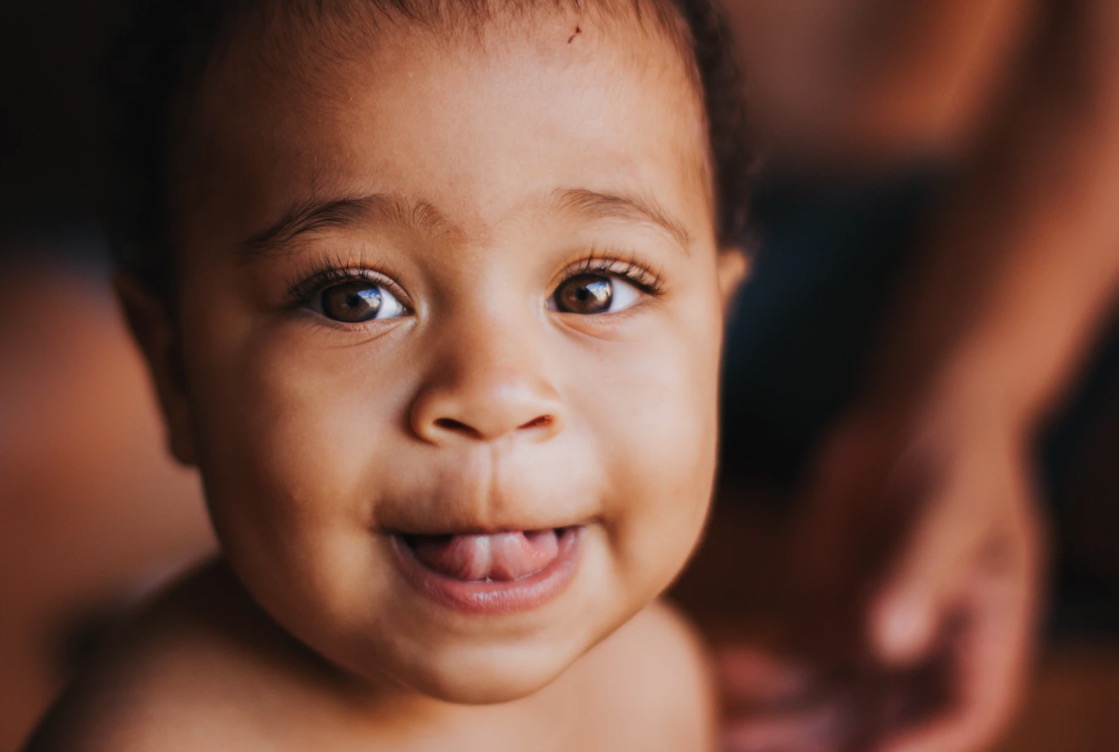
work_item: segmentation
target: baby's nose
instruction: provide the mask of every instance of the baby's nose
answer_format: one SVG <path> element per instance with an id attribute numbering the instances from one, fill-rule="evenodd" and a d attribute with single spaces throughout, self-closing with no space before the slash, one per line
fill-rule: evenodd
<path id="1" fill-rule="evenodd" d="M 564 418 L 564 406 L 559 393 L 550 379 L 541 355 L 534 346 L 526 342 L 519 342 L 495 333 L 490 336 L 468 334 L 445 343 L 429 375 L 416 395 L 410 411 L 412 430 L 424 441 L 437 445 L 461 440 L 476 441 L 494 441 L 516 434 L 535 441 L 547 440 L 561 430 Z"/>

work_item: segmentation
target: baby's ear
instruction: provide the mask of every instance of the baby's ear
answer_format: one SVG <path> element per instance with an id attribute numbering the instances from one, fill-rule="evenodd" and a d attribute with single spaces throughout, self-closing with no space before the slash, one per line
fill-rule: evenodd
<path id="1" fill-rule="evenodd" d="M 130 330 L 141 350 L 154 383 L 168 434 L 168 443 L 171 454 L 184 465 L 194 465 L 196 461 L 195 446 L 191 425 L 190 410 L 182 364 L 182 355 L 177 329 L 168 306 L 131 276 L 117 274 L 113 281 L 115 291 Z"/>
<path id="2" fill-rule="evenodd" d="M 735 295 L 741 285 L 748 275 L 750 267 L 750 256 L 742 247 L 734 246 L 721 249 L 718 254 L 717 263 L 717 273 L 723 310 L 725 315 L 729 311 Z"/>

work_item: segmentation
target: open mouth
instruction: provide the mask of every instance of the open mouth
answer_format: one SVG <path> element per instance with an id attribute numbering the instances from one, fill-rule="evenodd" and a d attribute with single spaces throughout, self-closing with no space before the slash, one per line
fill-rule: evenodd
<path id="1" fill-rule="evenodd" d="M 443 604 L 471 612 L 509 612 L 537 607 L 561 592 L 573 575 L 582 537 L 582 526 L 527 531 L 513 531 L 483 534 L 425 534 L 393 533 L 398 562 L 408 581 Z"/>
<path id="2" fill-rule="evenodd" d="M 410 547 L 419 562 L 434 572 L 453 579 L 469 582 L 507 582 L 531 577 L 547 568 L 559 556 L 561 540 L 570 532 L 571 528 L 556 528 L 539 531 L 523 531 L 486 534 L 402 535 L 403 542 Z"/>

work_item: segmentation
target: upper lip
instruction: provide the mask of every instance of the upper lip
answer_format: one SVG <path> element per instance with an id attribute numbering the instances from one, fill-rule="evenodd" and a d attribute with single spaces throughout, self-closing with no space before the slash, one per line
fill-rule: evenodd
<path id="1" fill-rule="evenodd" d="M 540 531 L 586 525 L 601 513 L 600 499 L 601 491 L 592 474 L 570 470 L 573 461 L 544 461 L 531 451 L 513 451 L 499 455 L 492 452 L 440 453 L 415 466 L 405 459 L 368 500 L 367 519 L 375 532 L 386 534 L 425 535 L 490 535 L 503 533 Z"/>

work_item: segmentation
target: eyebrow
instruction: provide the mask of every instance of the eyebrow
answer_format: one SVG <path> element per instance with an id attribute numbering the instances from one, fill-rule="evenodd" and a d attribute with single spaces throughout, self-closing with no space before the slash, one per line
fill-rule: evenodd
<path id="1" fill-rule="evenodd" d="M 396 194 L 371 194 L 362 196 L 319 201 L 308 201 L 293 206 L 272 226 L 252 236 L 242 244 L 248 256 L 263 255 L 283 246 L 303 234 L 325 229 L 349 226 L 375 218 L 416 226 L 432 233 L 444 232 L 454 227 L 434 206 L 425 202 L 410 202 Z"/>
<path id="2" fill-rule="evenodd" d="M 685 253 L 690 253 L 691 238 L 683 223 L 677 220 L 653 199 L 632 195 L 606 193 L 584 189 L 563 189 L 556 192 L 554 197 L 556 205 L 562 210 L 572 211 L 600 219 L 618 219 L 636 221 L 655 225 L 669 234 L 677 241 Z"/>
<path id="3" fill-rule="evenodd" d="M 317 201 L 309 201 L 294 205 L 273 225 L 247 239 L 242 246 L 249 258 L 271 254 L 303 234 L 325 229 L 351 226 L 359 222 L 377 218 L 414 226 L 433 234 L 457 231 L 454 225 L 428 202 L 411 202 L 396 194 L 369 194 L 363 196 Z M 600 219 L 622 219 L 652 224 L 669 234 L 686 254 L 690 252 L 691 238 L 681 222 L 676 220 L 653 199 L 576 188 L 557 190 L 553 195 L 553 204 L 557 209 Z"/>

